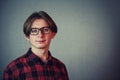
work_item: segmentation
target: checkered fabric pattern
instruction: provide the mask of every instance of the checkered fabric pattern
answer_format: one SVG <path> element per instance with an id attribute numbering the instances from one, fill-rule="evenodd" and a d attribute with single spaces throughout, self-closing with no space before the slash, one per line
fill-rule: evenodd
<path id="1" fill-rule="evenodd" d="M 51 54 L 49 51 L 49 56 L 48 61 L 47 63 L 41 62 L 43 61 L 30 50 L 32 49 L 29 49 L 27 53 L 13 61 L 7 66 L 4 72 L 4 75 L 3 80 L 69 80 L 67 71 L 65 66 L 62 62 L 55 58 L 51 56 Z"/>

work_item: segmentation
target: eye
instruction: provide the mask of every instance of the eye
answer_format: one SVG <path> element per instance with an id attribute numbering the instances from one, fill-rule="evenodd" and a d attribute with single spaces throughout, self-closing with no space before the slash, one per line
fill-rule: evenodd
<path id="1" fill-rule="evenodd" d="M 37 29 L 33 29 L 32 28 L 31 33 L 37 33 L 39 31 Z"/>
<path id="2" fill-rule="evenodd" d="M 44 28 L 44 31 L 47 32 L 49 31 L 49 28 Z"/>
<path id="3" fill-rule="evenodd" d="M 43 33 L 49 33 L 50 32 L 50 28 L 44 27 L 43 29 Z"/>

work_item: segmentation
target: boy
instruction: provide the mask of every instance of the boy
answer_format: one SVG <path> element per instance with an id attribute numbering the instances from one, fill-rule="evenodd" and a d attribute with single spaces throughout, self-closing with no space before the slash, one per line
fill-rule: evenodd
<path id="1" fill-rule="evenodd" d="M 27 20 L 25 22 L 23 27 L 23 31 L 27 40 L 28 40 L 31 46 L 27 53 L 13 61 L 8 65 L 4 72 L 4 80 L 69 80 L 67 71 L 65 65 L 60 61 L 52 56 L 49 50 L 50 43 L 51 41 L 55 36 L 57 32 L 57 27 L 55 23 L 52 19 L 46 12 L 42 11 L 38 12 L 35 12 L 29 16 Z"/>

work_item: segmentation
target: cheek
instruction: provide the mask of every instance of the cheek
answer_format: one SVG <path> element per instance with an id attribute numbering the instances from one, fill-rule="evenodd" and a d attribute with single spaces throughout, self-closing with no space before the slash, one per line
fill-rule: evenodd
<path id="1" fill-rule="evenodd" d="M 53 39 L 55 37 L 56 33 L 52 33 L 50 36 L 50 39 Z"/>
<path id="2" fill-rule="evenodd" d="M 46 39 L 47 43 L 50 43 L 52 38 L 51 36 L 46 36 Z"/>
<path id="3" fill-rule="evenodd" d="M 32 38 L 30 35 L 29 40 L 30 42 L 34 42 L 35 38 L 35 37 L 32 36 Z"/>
<path id="4" fill-rule="evenodd" d="M 51 37 L 46 37 L 46 40 L 49 41 L 51 40 Z"/>
<path id="5" fill-rule="evenodd" d="M 50 40 L 54 38 L 54 36 L 52 34 L 48 36 L 47 39 Z"/>

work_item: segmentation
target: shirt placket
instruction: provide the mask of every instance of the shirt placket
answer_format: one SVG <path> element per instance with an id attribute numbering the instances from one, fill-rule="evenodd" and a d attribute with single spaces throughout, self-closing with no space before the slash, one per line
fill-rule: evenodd
<path id="1" fill-rule="evenodd" d="M 44 66 L 44 72 L 45 80 L 49 80 L 49 76 L 48 65 L 46 63 Z"/>

